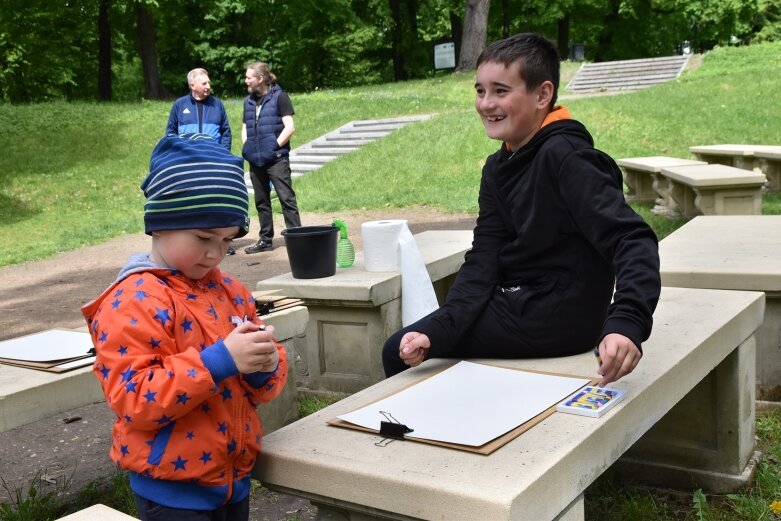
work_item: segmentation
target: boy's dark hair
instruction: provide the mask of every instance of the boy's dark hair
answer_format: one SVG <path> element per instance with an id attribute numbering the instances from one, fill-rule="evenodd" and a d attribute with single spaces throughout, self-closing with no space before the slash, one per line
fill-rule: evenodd
<path id="1" fill-rule="evenodd" d="M 560 61 L 556 47 L 550 40 L 536 33 L 520 33 L 502 40 L 495 41 L 484 49 L 478 58 L 476 68 L 485 62 L 497 62 L 509 67 L 515 62 L 519 62 L 520 75 L 526 84 L 527 90 L 533 90 L 546 81 L 551 81 L 554 87 L 550 108 L 554 107 L 556 101 L 560 78 Z"/>

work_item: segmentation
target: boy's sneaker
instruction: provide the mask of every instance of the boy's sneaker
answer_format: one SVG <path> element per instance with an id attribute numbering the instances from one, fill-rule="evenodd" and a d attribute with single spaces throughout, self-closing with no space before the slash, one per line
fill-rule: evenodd
<path id="1" fill-rule="evenodd" d="M 271 250 L 272 248 L 272 242 L 262 240 L 258 240 L 256 243 L 244 249 L 245 253 L 250 254 Z"/>
<path id="2" fill-rule="evenodd" d="M 237 254 L 235 248 L 231 245 L 232 246 L 229 246 L 226 252 L 227 257 L 228 256 Z"/>

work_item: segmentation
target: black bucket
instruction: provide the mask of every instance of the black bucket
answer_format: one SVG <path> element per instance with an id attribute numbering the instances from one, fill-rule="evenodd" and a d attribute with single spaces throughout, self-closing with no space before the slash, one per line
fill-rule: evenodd
<path id="1" fill-rule="evenodd" d="M 285 240 L 286 248 L 293 277 L 297 279 L 309 279 L 326 277 L 334 275 L 336 270 L 336 249 L 338 237 L 338 227 L 330 226 L 303 226 L 284 229 L 281 233 Z"/>

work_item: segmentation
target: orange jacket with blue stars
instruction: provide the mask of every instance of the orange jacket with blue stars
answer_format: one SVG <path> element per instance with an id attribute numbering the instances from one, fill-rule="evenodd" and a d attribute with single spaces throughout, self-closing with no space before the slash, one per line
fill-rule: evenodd
<path id="1" fill-rule="evenodd" d="M 279 344 L 279 365 L 273 373 L 240 374 L 222 341 L 238 323 L 249 320 L 260 325 L 252 295 L 241 283 L 215 269 L 197 282 L 173 270 L 156 267 L 144 255 L 132 258 L 116 282 L 99 297 L 82 308 L 90 329 L 97 355 L 92 371 L 100 381 L 108 404 L 116 415 L 110 457 L 122 468 L 130 472 L 131 487 L 137 494 L 169 507 L 207 510 L 244 499 L 249 492 L 250 472 L 260 451 L 262 430 L 256 406 L 277 396 L 285 384 L 288 367 L 284 349 Z"/>

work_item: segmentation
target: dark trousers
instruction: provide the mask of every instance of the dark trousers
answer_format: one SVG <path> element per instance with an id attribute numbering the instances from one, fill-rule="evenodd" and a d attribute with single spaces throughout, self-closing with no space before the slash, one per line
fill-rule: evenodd
<path id="1" fill-rule="evenodd" d="M 271 242 L 274 236 L 274 228 L 271 201 L 270 184 L 272 182 L 280 202 L 286 227 L 289 228 L 301 226 L 300 218 L 292 183 L 291 172 L 288 158 L 284 157 L 272 164 L 261 167 L 250 164 L 250 177 L 254 192 L 254 202 L 258 215 L 260 227 L 259 238 L 264 241 Z"/>
<path id="2" fill-rule="evenodd" d="M 249 518 L 249 497 L 239 502 L 226 505 L 214 510 L 205 511 L 203 510 L 189 510 L 172 508 L 161 505 L 135 494 L 136 503 L 141 521 L 247 521 Z"/>
<path id="3" fill-rule="evenodd" d="M 529 304 L 529 294 L 525 295 L 520 292 L 506 294 L 498 288 L 477 317 L 465 330 L 462 336 L 451 347 L 432 346 L 428 354 L 428 358 L 449 358 L 466 359 L 475 358 L 518 359 L 543 357 L 548 358 L 574 355 L 593 349 L 597 344 L 604 317 L 597 320 L 579 320 L 582 314 L 561 312 L 554 299 L 547 299 L 541 304 Z M 421 331 L 422 326 L 428 323 L 435 312 L 393 334 L 383 345 L 382 358 L 385 375 L 389 377 L 409 368 L 399 357 L 399 348 L 402 336 L 410 331 Z"/>

